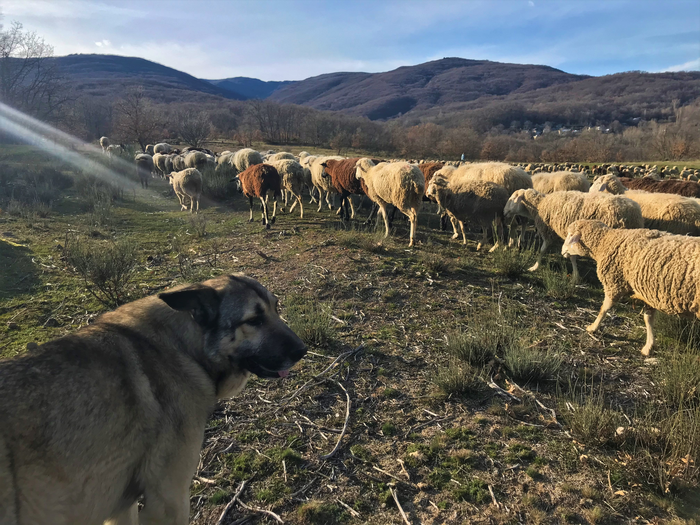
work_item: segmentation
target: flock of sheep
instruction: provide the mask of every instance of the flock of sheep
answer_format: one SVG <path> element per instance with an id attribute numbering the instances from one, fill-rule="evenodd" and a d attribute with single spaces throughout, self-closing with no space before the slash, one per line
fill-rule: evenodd
<path id="1" fill-rule="evenodd" d="M 373 159 L 269 152 L 262 154 L 250 148 L 217 154 L 205 149 L 179 151 L 164 142 L 136 155 L 135 161 L 143 178 L 153 172 L 169 178 L 183 209 L 198 210 L 202 187 L 202 168 L 209 166 L 232 174 L 239 191 L 249 199 L 251 223 L 255 198 L 262 204 L 262 222 L 268 228 L 274 223 L 278 200 L 293 201 L 290 211 L 298 204 L 303 219 L 302 189 L 306 188 L 321 212 L 324 202 L 332 209 L 331 199 L 338 194 L 342 220 L 356 217 L 354 198 L 366 195 L 374 205 L 370 215 L 382 213 L 387 238 L 394 212 L 398 209 L 410 222 L 409 246 L 414 246 L 418 215 L 424 200 L 436 203 L 440 214 L 452 223 L 455 239 L 461 236 L 466 245 L 465 224 L 479 225 L 483 234 L 476 250 L 487 244 L 494 224 L 498 233 L 492 251 L 497 248 L 505 228 L 520 223 L 522 236 L 530 220 L 542 241 L 538 260 L 529 270 L 538 270 L 543 255 L 554 242 L 565 241 L 561 253 L 572 261 L 574 281 L 579 278 L 576 257 L 593 257 L 606 296 L 597 319 L 587 329 L 596 332 L 606 312 L 620 299 L 631 296 L 644 302 L 647 340 L 641 352 L 647 356 L 654 344 L 653 323 L 656 309 L 672 315 L 700 315 L 700 187 L 697 170 L 667 168 L 602 165 L 587 169 L 573 164 L 516 166 L 498 162 L 472 163 L 385 161 Z M 591 186 L 589 175 L 598 174 Z M 271 217 L 267 206 L 274 202 Z"/>

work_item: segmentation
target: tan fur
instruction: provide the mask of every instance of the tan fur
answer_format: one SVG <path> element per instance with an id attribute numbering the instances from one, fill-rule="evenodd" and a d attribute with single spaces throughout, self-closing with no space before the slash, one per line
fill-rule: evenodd
<path id="1" fill-rule="evenodd" d="M 193 214 L 196 202 L 196 210 L 198 213 L 199 207 L 199 202 L 202 191 L 202 174 L 196 169 L 190 168 L 169 174 L 169 180 L 184 211 L 187 209 L 186 202 L 187 197 L 190 201 L 190 212 Z"/>
<path id="2" fill-rule="evenodd" d="M 389 163 L 382 162 L 376 165 L 368 158 L 364 158 L 357 161 L 356 175 L 358 179 L 363 179 L 366 185 L 367 196 L 378 205 L 385 222 L 385 239 L 389 234 L 389 227 L 386 208 L 388 204 L 392 204 L 410 219 L 410 236 L 409 247 L 414 246 L 418 215 L 425 190 L 425 179 L 420 169 L 405 162 Z"/>
<path id="3" fill-rule="evenodd" d="M 585 175 L 579 172 L 565 171 L 556 171 L 558 172 L 536 174 L 532 176 L 533 189 L 541 193 L 546 194 L 552 193 L 556 191 L 578 191 L 585 192 L 589 191 L 590 185 Z"/>
<path id="4" fill-rule="evenodd" d="M 217 400 L 241 392 L 252 371 L 264 377 L 278 377 L 306 353 L 304 345 L 281 320 L 276 311 L 276 298 L 256 281 L 241 275 L 219 277 L 198 285 L 185 285 L 167 292 L 130 303 L 100 317 L 94 324 L 44 345 L 26 356 L 0 362 L 0 522 L 4 525 L 97 525 L 105 522 L 118 525 L 159 524 L 187 525 L 189 517 L 189 487 L 198 463 L 206 422 Z M 143 495 L 144 508 L 138 513 L 137 500 Z"/>
<path id="5" fill-rule="evenodd" d="M 597 330 L 606 313 L 615 303 L 625 297 L 633 297 L 642 301 L 647 305 L 645 312 L 645 322 L 647 329 L 647 341 L 641 353 L 648 356 L 654 344 L 653 322 L 656 309 L 672 315 L 690 314 L 700 318 L 700 239 L 647 229 L 625 230 L 613 229 L 598 221 L 582 220 L 570 224 L 562 251 L 563 256 L 589 256 L 597 261 L 597 273 L 605 292 L 605 298 L 597 319 L 587 330 L 593 333 Z"/>
<path id="6" fill-rule="evenodd" d="M 255 150 L 248 148 L 244 148 L 237 151 L 230 156 L 229 157 L 229 163 L 235 168 L 236 172 L 241 173 L 251 166 L 263 163 L 263 160 L 261 154 Z"/>
<path id="7" fill-rule="evenodd" d="M 500 185 L 507 189 L 510 194 L 519 189 L 533 188 L 532 177 L 521 168 L 504 163 L 496 162 L 487 162 L 481 163 L 466 164 L 457 168 L 454 176 L 475 180 L 492 182 Z"/>
<path id="8" fill-rule="evenodd" d="M 280 176 L 282 189 L 285 192 L 290 192 L 296 199 L 290 209 L 290 214 L 298 202 L 300 209 L 300 218 L 303 218 L 303 210 L 302 193 L 305 182 L 304 169 L 298 161 L 286 158 L 278 160 L 268 160 L 266 163 L 271 165 L 276 168 Z M 285 193 L 285 205 L 287 198 Z"/>

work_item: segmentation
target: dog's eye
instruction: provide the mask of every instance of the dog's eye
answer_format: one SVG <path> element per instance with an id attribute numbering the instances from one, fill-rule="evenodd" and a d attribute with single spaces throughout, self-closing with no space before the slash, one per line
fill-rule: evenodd
<path id="1" fill-rule="evenodd" d="M 250 326 L 261 326 L 264 322 L 264 317 L 254 317 L 244 322 Z"/>

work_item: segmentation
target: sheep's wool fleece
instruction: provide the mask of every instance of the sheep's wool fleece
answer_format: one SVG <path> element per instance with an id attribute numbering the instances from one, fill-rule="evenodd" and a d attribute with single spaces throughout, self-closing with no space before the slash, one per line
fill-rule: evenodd
<path id="1" fill-rule="evenodd" d="M 532 177 L 521 168 L 504 163 L 492 162 L 487 163 L 476 163 L 463 165 L 456 169 L 454 176 L 464 177 L 468 177 L 474 180 L 480 180 L 492 182 L 500 185 L 506 188 L 510 194 L 519 189 L 533 188 Z"/>
<path id="2" fill-rule="evenodd" d="M 250 148 L 245 148 L 235 152 L 232 156 L 229 157 L 229 161 L 238 172 L 243 172 L 251 166 L 259 164 L 262 164 L 263 160 L 260 153 Z"/>
<path id="3" fill-rule="evenodd" d="M 361 175 L 367 187 L 367 195 L 373 202 L 382 201 L 394 205 L 402 211 L 413 209 L 419 209 L 425 192 L 425 179 L 420 169 L 406 162 L 388 163 L 380 163 L 373 167 L 370 160 L 367 165 L 371 166 L 368 171 Z M 367 159 L 362 159 L 358 163 L 362 163 Z"/>
<path id="4" fill-rule="evenodd" d="M 668 314 L 692 313 L 700 318 L 700 239 L 645 229 L 631 230 L 620 230 L 609 228 L 597 221 L 581 221 L 571 225 L 569 233 L 578 233 L 582 244 L 597 262 L 597 272 L 606 294 L 616 299 L 631 295 L 652 307 Z"/>
<path id="5" fill-rule="evenodd" d="M 286 159 L 274 161 L 268 161 L 267 164 L 272 165 L 278 172 L 281 179 L 281 186 L 291 191 L 295 194 L 301 193 L 304 182 L 304 169 L 296 160 Z"/>
<path id="6" fill-rule="evenodd" d="M 532 180 L 533 188 L 541 193 L 548 194 L 557 191 L 578 191 L 585 192 L 589 191 L 590 185 L 585 175 L 578 172 L 561 171 L 549 173 L 540 173 L 532 176 Z"/>
<path id="7" fill-rule="evenodd" d="M 584 193 L 576 191 L 558 192 L 547 195 L 543 195 L 533 190 L 526 190 L 523 196 L 526 205 L 534 219 L 538 230 L 542 235 L 549 233 L 550 238 L 559 237 L 565 240 L 567 233 L 567 227 L 576 220 L 585 219 L 599 220 L 613 228 L 643 228 L 644 224 L 640 206 L 633 201 L 622 196 L 599 193 Z"/>
<path id="8" fill-rule="evenodd" d="M 188 168 L 182 171 L 172 173 L 172 179 L 173 187 L 176 193 L 184 194 L 190 196 L 196 196 L 202 193 L 202 178 L 201 173 L 196 169 L 192 168 Z"/>
<path id="9" fill-rule="evenodd" d="M 460 221 L 476 221 L 484 226 L 488 227 L 496 216 L 501 216 L 509 197 L 508 191 L 500 185 L 487 181 L 477 181 L 466 179 L 452 179 L 447 182 L 446 187 L 437 187 L 438 203 Z"/>

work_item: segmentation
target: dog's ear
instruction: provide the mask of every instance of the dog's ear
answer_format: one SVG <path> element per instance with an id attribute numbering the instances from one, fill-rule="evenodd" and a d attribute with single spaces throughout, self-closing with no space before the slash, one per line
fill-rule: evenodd
<path id="1" fill-rule="evenodd" d="M 158 297 L 174 310 L 190 312 L 194 320 L 200 325 L 204 327 L 211 327 L 217 321 L 221 299 L 217 293 L 213 288 L 199 284 L 195 284 L 181 290 L 159 293 Z"/>

